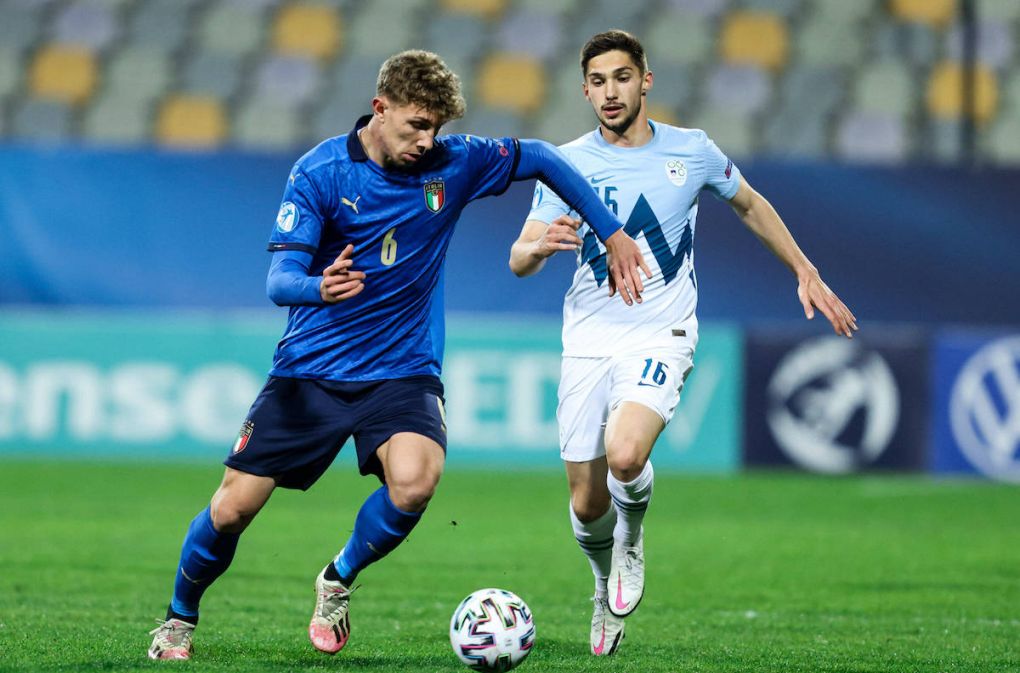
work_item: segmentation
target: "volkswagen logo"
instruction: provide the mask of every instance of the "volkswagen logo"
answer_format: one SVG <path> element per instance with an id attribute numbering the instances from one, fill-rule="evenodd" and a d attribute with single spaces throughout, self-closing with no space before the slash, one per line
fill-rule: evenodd
<path id="1" fill-rule="evenodd" d="M 888 447 L 899 421 L 900 411 L 899 392 L 891 369 L 879 353 L 864 348 L 857 342 L 834 336 L 812 339 L 801 344 L 780 361 L 769 383 L 767 422 L 777 444 L 795 463 L 814 471 L 834 474 L 851 472 L 874 462 Z"/>
<path id="2" fill-rule="evenodd" d="M 950 421 L 953 434 L 964 455 L 976 468 L 987 476 L 1008 481 L 1020 482 L 1020 337 L 1008 337 L 991 342 L 973 355 L 964 365 L 953 387 L 950 402 Z"/>

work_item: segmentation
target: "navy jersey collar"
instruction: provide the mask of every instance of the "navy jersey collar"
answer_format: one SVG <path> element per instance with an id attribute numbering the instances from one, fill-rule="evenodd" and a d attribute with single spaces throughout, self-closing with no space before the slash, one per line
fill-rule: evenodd
<path id="1" fill-rule="evenodd" d="M 368 161 L 369 158 L 358 136 L 358 131 L 366 126 L 373 115 L 364 115 L 358 119 L 354 127 L 348 136 L 347 143 L 348 154 L 353 161 L 360 162 Z"/>

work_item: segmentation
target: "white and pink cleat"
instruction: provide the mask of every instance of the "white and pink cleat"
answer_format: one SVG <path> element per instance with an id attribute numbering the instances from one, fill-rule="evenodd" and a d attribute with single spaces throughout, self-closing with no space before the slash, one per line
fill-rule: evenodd
<path id="1" fill-rule="evenodd" d="M 635 610 L 643 597 L 644 582 L 643 528 L 634 546 L 624 546 L 616 543 L 613 548 L 610 574 L 608 580 L 608 609 L 618 617 L 626 617 Z"/>
<path id="2" fill-rule="evenodd" d="M 196 625 L 174 618 L 165 620 L 158 620 L 161 624 L 149 633 L 155 637 L 148 651 L 149 658 L 156 660 L 188 660 L 193 652 L 192 635 Z"/>
<path id="3" fill-rule="evenodd" d="M 337 654 L 346 644 L 350 635 L 349 602 L 352 591 L 341 582 L 333 582 L 325 579 L 323 570 L 315 580 L 316 595 L 316 606 L 308 629 L 310 641 L 317 650 L 330 654 Z"/>

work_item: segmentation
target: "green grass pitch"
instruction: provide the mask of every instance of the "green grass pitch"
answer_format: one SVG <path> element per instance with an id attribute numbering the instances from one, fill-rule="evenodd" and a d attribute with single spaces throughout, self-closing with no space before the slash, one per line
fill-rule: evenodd
<path id="1" fill-rule="evenodd" d="M 655 495 L 646 521 L 647 593 L 639 610 L 628 620 L 627 637 L 616 658 L 596 660 L 588 655 L 587 633 L 592 586 L 588 567 L 570 535 L 564 477 L 557 472 L 489 472 L 449 467 L 428 514 L 403 547 L 363 573 L 352 606 L 352 640 L 335 658 L 313 652 L 306 635 L 314 577 L 346 537 L 358 505 L 375 484 L 345 464 L 336 467 L 308 493 L 278 491 L 242 540 L 232 569 L 206 594 L 192 662 L 148 662 L 148 631 L 166 608 L 183 531 L 217 485 L 222 470 L 212 461 L 205 465 L 4 461 L 0 463 L 0 671 L 447 671 L 465 671 L 448 648 L 448 619 L 461 598 L 474 589 L 493 585 L 517 592 L 532 606 L 537 626 L 537 647 L 519 671 L 708 672 L 963 672 L 1020 671 L 1020 488 L 1001 485 L 898 476 L 832 479 L 790 474 L 754 474 L 725 477 L 657 474 Z"/>

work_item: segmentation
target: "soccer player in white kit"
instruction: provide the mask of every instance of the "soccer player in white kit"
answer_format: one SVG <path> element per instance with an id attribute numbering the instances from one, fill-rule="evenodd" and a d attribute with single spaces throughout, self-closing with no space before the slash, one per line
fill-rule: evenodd
<path id="1" fill-rule="evenodd" d="M 577 251 L 578 267 L 564 302 L 563 353 L 558 412 L 560 443 L 571 495 L 570 517 L 576 539 L 589 560 L 595 577 L 594 609 L 591 625 L 591 654 L 612 655 L 623 638 L 624 618 L 638 606 L 644 591 L 643 519 L 652 494 L 653 471 L 649 456 L 657 438 L 674 413 L 684 381 L 692 369 L 698 337 L 697 285 L 693 264 L 693 242 L 699 194 L 703 188 L 728 201 L 742 221 L 797 276 L 799 297 L 808 320 L 819 309 L 837 333 L 849 337 L 857 329 L 855 316 L 827 286 L 768 201 L 749 186 L 738 169 L 701 130 L 679 128 L 647 119 L 644 99 L 654 81 L 641 43 L 625 31 L 610 31 L 593 36 L 580 52 L 584 94 L 592 105 L 599 122 L 597 129 L 561 147 L 603 200 L 619 216 L 649 262 L 653 275 L 645 282 L 641 302 L 630 307 L 610 299 L 613 288 L 608 288 L 605 251 L 589 228 L 546 186 L 538 182 L 531 211 L 511 251 L 510 267 L 519 277 L 534 274 L 557 251 Z"/>

